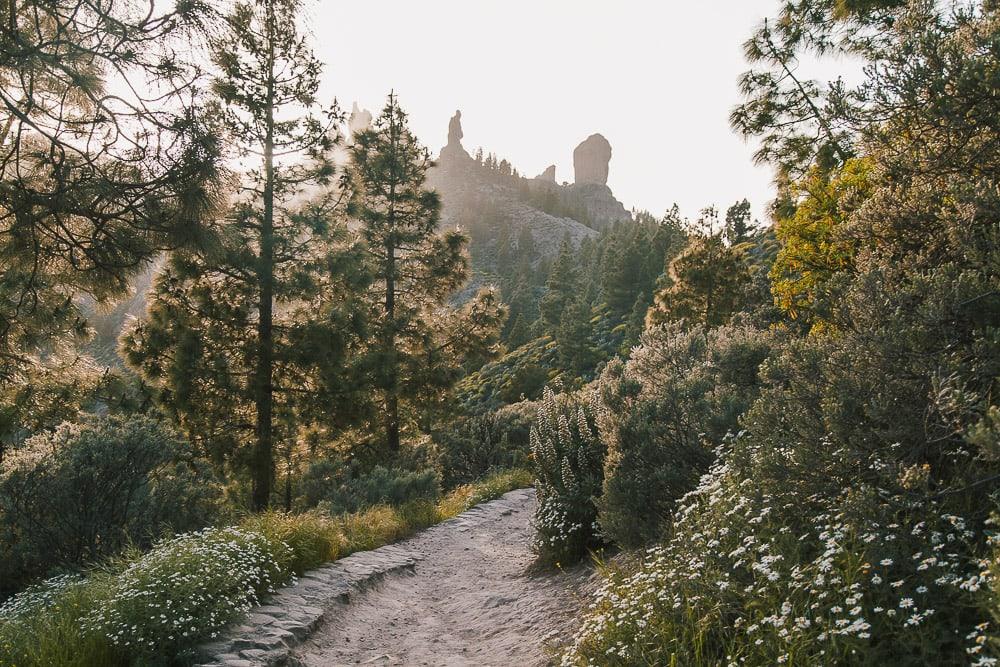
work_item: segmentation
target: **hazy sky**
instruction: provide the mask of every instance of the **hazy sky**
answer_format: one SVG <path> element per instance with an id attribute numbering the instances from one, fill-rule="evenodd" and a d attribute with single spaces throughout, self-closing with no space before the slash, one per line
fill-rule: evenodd
<path id="1" fill-rule="evenodd" d="M 746 195 L 760 218 L 771 196 L 770 169 L 752 164 L 753 148 L 730 130 L 727 117 L 738 98 L 736 79 L 746 67 L 740 47 L 763 17 L 774 14 L 777 0 L 706 0 L 700 3 L 657 0 L 389 0 L 341 2 L 318 0 L 309 11 L 318 56 L 325 62 L 324 95 L 337 97 L 348 110 L 353 100 L 377 113 L 390 89 L 395 89 L 417 135 L 435 154 L 446 142 L 448 120 L 457 108 L 463 111 L 464 145 L 471 154 L 478 145 L 509 159 L 523 174 L 533 176 L 555 163 L 557 181 L 573 181 L 572 150 L 591 133 L 601 132 L 613 146 L 608 185 L 627 207 L 646 208 L 658 216 L 676 201 L 686 217 L 713 203 L 722 209 Z"/>

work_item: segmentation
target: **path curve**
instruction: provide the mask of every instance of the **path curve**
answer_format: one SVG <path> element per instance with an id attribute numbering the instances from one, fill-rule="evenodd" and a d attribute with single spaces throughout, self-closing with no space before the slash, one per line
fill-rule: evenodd
<path id="1" fill-rule="evenodd" d="M 584 589 L 589 588 L 592 570 L 582 566 L 568 572 L 533 573 L 531 517 L 536 503 L 533 489 L 523 489 L 506 493 L 501 499 L 485 504 L 399 543 L 397 547 L 424 555 L 412 569 L 392 573 L 373 588 L 327 608 L 322 622 L 304 643 L 292 651 L 287 664 L 303 667 L 332 667 L 338 665 L 528 666 L 548 664 L 547 644 L 552 637 L 570 635 Z"/>

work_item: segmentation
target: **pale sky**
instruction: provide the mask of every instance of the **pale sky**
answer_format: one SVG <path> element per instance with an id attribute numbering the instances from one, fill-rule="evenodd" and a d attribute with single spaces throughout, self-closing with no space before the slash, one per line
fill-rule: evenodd
<path id="1" fill-rule="evenodd" d="M 533 176 L 555 163 L 557 181 L 573 181 L 572 150 L 591 133 L 601 132 L 613 146 L 608 185 L 627 208 L 647 209 L 659 216 L 676 201 L 686 217 L 713 203 L 721 209 L 746 196 L 751 200 L 755 216 L 761 218 L 772 193 L 770 168 L 753 165 L 752 150 L 728 125 L 729 110 L 738 101 L 737 78 L 746 68 L 741 46 L 762 19 L 775 13 L 778 0 L 616 0 L 365 0 L 350 2 L 318 0 L 308 8 L 317 56 L 326 63 L 322 95 L 337 98 L 348 111 L 353 101 L 377 114 L 390 88 L 395 90 L 417 136 L 436 154 L 446 142 L 448 121 L 457 108 L 463 112 L 464 145 L 471 154 L 479 146 L 509 159 L 522 174 Z M 838 64 L 823 67 L 824 74 L 837 74 Z"/>

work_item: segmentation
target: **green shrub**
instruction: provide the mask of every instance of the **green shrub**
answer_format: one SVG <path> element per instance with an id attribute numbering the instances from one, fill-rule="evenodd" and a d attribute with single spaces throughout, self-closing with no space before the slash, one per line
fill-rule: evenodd
<path id="1" fill-rule="evenodd" d="M 515 403 L 525 399 L 530 400 L 535 400 L 539 398 L 549 378 L 549 369 L 541 365 L 529 363 L 519 367 L 512 373 L 508 382 L 501 387 L 499 394 L 500 400 L 506 403 Z"/>
<path id="2" fill-rule="evenodd" d="M 451 430 L 437 435 L 442 447 L 443 482 L 447 489 L 479 479 L 493 471 L 526 466 L 530 450 L 528 434 L 530 428 L 530 421 L 521 417 L 518 412 L 505 409 L 467 419 Z"/>
<path id="3" fill-rule="evenodd" d="M 536 547 L 543 561 L 558 563 L 572 563 L 583 557 L 589 548 L 598 543 L 595 500 L 601 489 L 604 447 L 596 436 L 583 404 L 559 404 L 553 392 L 547 388 L 539 405 L 537 418 L 530 434 L 537 482 L 538 504 L 535 517 L 537 532 Z"/>
<path id="4" fill-rule="evenodd" d="M 77 566 L 119 553 L 126 545 L 145 546 L 162 533 L 200 528 L 210 522 L 217 512 L 218 489 L 209 470 L 194 459 L 189 446 L 160 423 L 145 417 L 120 418 L 113 417 L 82 425 L 65 424 L 53 432 L 32 437 L 23 447 L 5 457 L 0 467 L 0 554 L 0 579 L 2 588 L 9 589 L 31 577 L 40 575 L 57 565 Z"/>
<path id="5" fill-rule="evenodd" d="M 413 501 L 436 501 L 440 492 L 440 486 L 437 474 L 434 470 L 410 471 L 384 468 L 378 465 L 369 473 L 349 481 L 345 486 L 328 496 L 331 511 L 335 513 L 354 511 L 367 507 L 385 504 L 397 507 Z"/>
<path id="6" fill-rule="evenodd" d="M 415 471 L 377 466 L 367 472 L 361 472 L 358 466 L 346 465 L 334 460 L 324 460 L 311 465 L 303 477 L 302 486 L 303 493 L 302 500 L 307 507 L 320 507 L 330 514 L 348 513 L 379 505 L 399 506 L 417 500 L 435 501 L 440 495 L 440 480 L 437 472 L 431 468 Z"/>
<path id="7" fill-rule="evenodd" d="M 669 325 L 652 328 L 643 334 L 642 341 L 627 363 L 615 360 L 607 365 L 597 386 L 598 399 L 597 422 L 600 435 L 608 450 L 604 471 L 603 491 L 599 503 L 602 536 L 625 547 L 637 547 L 658 537 L 678 498 L 692 489 L 713 460 L 712 450 L 729 434 L 739 430 L 739 419 L 759 392 L 758 368 L 770 352 L 770 334 L 734 323 L 708 332 Z"/>

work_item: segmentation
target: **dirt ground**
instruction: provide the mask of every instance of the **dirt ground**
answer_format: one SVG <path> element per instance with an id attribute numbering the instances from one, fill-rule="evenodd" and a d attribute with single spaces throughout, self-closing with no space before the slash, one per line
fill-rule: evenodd
<path id="1" fill-rule="evenodd" d="M 569 572 L 539 572 L 533 565 L 531 517 L 536 503 L 531 489 L 513 492 L 464 516 L 421 533 L 399 545 L 426 555 L 411 574 L 398 574 L 329 611 L 326 622 L 294 653 L 291 663 L 309 667 L 367 664 L 372 665 L 525 666 L 549 664 L 551 643 L 572 635 L 573 619 L 593 578 L 591 568 L 582 565 Z"/>

